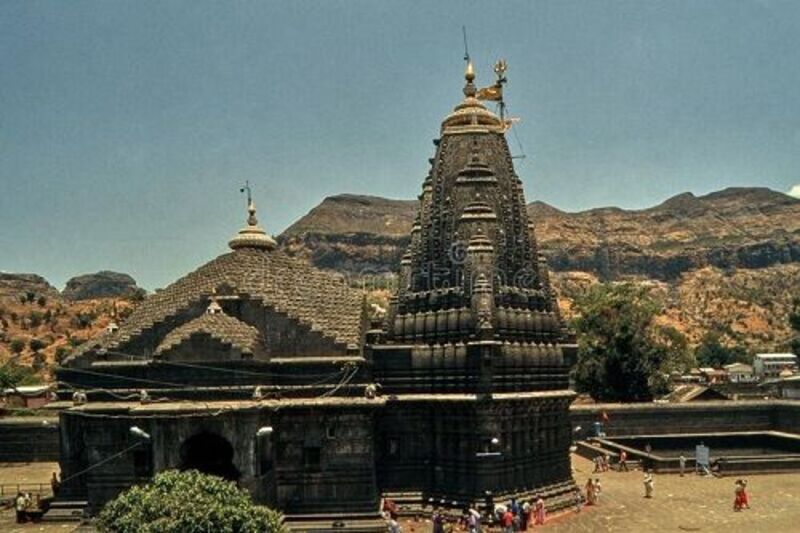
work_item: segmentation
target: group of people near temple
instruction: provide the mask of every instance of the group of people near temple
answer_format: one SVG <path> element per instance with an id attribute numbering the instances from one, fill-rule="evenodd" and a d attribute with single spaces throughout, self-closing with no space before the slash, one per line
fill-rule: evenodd
<path id="1" fill-rule="evenodd" d="M 546 503 L 541 496 L 535 496 L 529 501 L 520 501 L 514 498 L 507 504 L 496 504 L 493 508 L 493 512 L 488 515 L 482 515 L 474 505 L 465 508 L 460 516 L 454 516 L 442 508 L 435 508 L 431 517 L 432 533 L 447 533 L 451 531 L 466 531 L 470 533 L 479 533 L 485 530 L 499 528 L 502 533 L 513 533 L 527 530 L 531 527 L 545 524 L 547 517 Z M 396 508 L 392 502 L 384 503 L 384 516 L 387 521 L 390 533 L 400 533 L 402 529 L 397 521 Z"/>

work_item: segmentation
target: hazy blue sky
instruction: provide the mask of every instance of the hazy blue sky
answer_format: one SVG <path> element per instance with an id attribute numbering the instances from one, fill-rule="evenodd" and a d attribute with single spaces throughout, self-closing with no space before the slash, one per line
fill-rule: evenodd
<path id="1" fill-rule="evenodd" d="M 507 98 L 512 114 L 523 117 L 517 129 L 528 157 L 516 163 L 530 200 L 539 199 L 571 211 L 610 204 L 640 209 L 687 190 L 700 194 L 728 186 L 765 186 L 785 192 L 800 181 L 800 2 L 761 0 L 611 1 L 349 2 L 65 1 L 0 1 L 0 270 L 38 272 L 60 287 L 72 275 L 106 269 L 129 272 L 147 289 L 164 285 L 226 250 L 226 241 L 242 224 L 245 215 L 238 187 L 247 178 L 253 183 L 261 223 L 276 234 L 330 194 L 349 192 L 410 199 L 418 193 L 441 120 L 460 99 L 463 76 L 461 25 L 466 23 L 479 83 L 491 83 L 491 65 L 498 56 L 509 60 Z"/>

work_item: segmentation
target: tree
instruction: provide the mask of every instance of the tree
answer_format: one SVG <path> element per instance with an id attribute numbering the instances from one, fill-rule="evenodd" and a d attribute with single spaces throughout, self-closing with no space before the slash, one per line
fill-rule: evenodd
<path id="1" fill-rule="evenodd" d="M 792 310 L 790 311 L 789 318 L 790 325 L 795 332 L 795 336 L 790 342 L 791 349 L 795 354 L 800 355 L 800 298 L 795 298 L 792 304 Z"/>
<path id="2" fill-rule="evenodd" d="M 39 305 L 41 307 L 45 307 L 47 303 L 47 299 L 44 295 L 37 297 L 37 305 Z"/>
<path id="3" fill-rule="evenodd" d="M 235 533 L 259 533 L 264 532 L 285 533 L 289 530 L 283 525 L 283 518 L 281 514 L 271 509 L 253 504 L 248 494 L 233 483 L 218 477 L 204 474 L 193 470 L 182 472 L 171 470 L 157 474 L 151 482 L 143 486 L 134 486 L 106 505 L 98 517 L 98 527 L 100 531 L 112 533 L 204 533 L 209 531 Z"/>
<path id="4" fill-rule="evenodd" d="M 738 362 L 743 363 L 750 363 L 750 357 L 745 348 L 738 346 L 729 347 L 722 343 L 722 333 L 713 330 L 707 332 L 702 338 L 695 351 L 695 357 L 699 366 L 704 367 L 720 368 L 726 365 Z"/>
<path id="5" fill-rule="evenodd" d="M 663 307 L 647 294 L 647 290 L 628 284 L 601 284 L 590 288 L 587 293 L 576 301 L 577 318 L 574 323 L 579 343 L 578 361 L 574 373 L 578 392 L 587 392 L 597 401 L 651 401 L 654 396 L 668 392 L 667 374 L 674 370 L 683 370 L 692 364 L 685 337 L 674 328 L 658 324 L 655 319 Z"/>

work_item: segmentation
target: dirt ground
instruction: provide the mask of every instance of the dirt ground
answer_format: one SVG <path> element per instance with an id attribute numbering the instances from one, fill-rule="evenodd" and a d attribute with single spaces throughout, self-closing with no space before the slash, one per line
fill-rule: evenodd
<path id="1" fill-rule="evenodd" d="M 643 499 L 642 473 L 638 471 L 592 474 L 591 462 L 573 456 L 574 475 L 577 482 L 582 486 L 589 476 L 600 477 L 603 489 L 599 506 L 584 507 L 580 514 L 572 510 L 549 516 L 546 525 L 533 528 L 559 533 L 604 532 L 697 532 L 748 533 L 800 531 L 800 474 L 755 475 L 747 478 L 752 509 L 739 512 L 732 511 L 734 478 L 712 478 L 689 475 L 682 477 L 675 474 L 655 476 L 654 499 Z M 32 463 L 28 464 L 0 464 L 0 483 L 48 483 L 52 472 L 58 469 L 56 463 Z M 78 523 L 58 524 L 14 524 L 14 509 L 5 509 L 0 514 L 0 532 L 7 533 L 72 533 L 78 527 Z M 404 533 L 426 533 L 432 530 L 430 521 L 424 519 L 417 522 L 409 520 L 402 523 Z"/>

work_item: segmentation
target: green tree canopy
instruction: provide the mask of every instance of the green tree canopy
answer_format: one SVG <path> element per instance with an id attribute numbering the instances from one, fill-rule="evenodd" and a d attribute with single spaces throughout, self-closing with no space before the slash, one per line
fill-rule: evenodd
<path id="1" fill-rule="evenodd" d="M 230 533 L 284 533 L 288 531 L 283 524 L 283 518 L 281 514 L 271 509 L 253 504 L 248 494 L 233 483 L 218 477 L 204 474 L 193 470 L 182 472 L 171 470 L 157 474 L 151 482 L 143 486 L 135 486 L 121 494 L 114 500 L 106 504 L 98 518 L 98 527 L 100 531 L 112 533 L 205 533 L 209 532 Z"/>
<path id="2" fill-rule="evenodd" d="M 578 334 L 579 354 L 574 374 L 578 391 L 589 393 L 596 401 L 651 401 L 655 396 L 668 392 L 667 374 L 674 370 L 684 370 L 693 364 L 685 337 L 674 328 L 656 323 L 655 318 L 662 309 L 661 305 L 647 294 L 646 289 L 627 284 L 601 284 L 592 287 L 575 302 L 578 317 L 575 321 L 575 328 Z"/>
<path id="3" fill-rule="evenodd" d="M 795 354 L 800 355 L 800 298 L 796 298 L 793 302 L 791 312 L 790 310 L 789 319 L 790 325 L 795 332 L 794 338 L 790 342 L 790 347 Z"/>
<path id="4" fill-rule="evenodd" d="M 741 346 L 728 346 L 722 343 L 722 334 L 716 331 L 708 331 L 702 338 L 695 351 L 695 357 L 699 366 L 704 367 L 720 368 L 725 365 L 739 362 L 742 363 L 751 363 L 751 358 L 746 349 Z"/>

